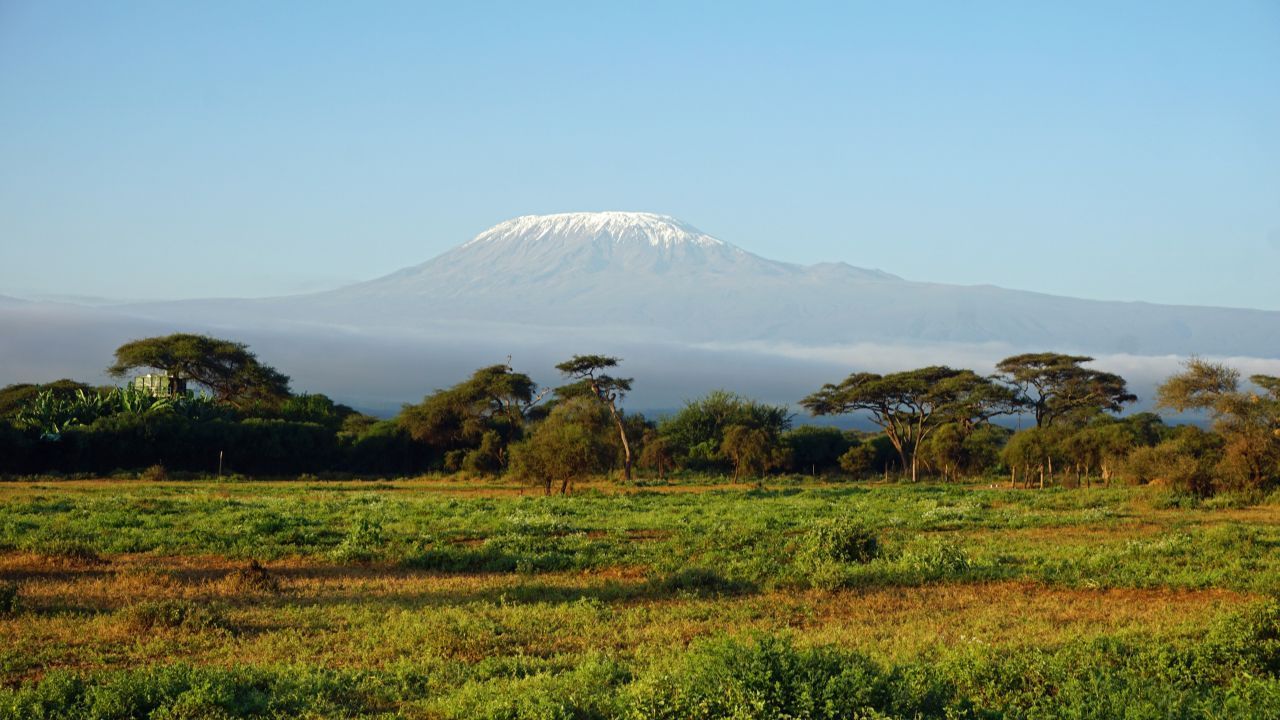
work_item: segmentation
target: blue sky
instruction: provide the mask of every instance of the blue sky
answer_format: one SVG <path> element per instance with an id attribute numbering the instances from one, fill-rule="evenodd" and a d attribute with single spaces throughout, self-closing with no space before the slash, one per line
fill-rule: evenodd
<path id="1" fill-rule="evenodd" d="M 758 254 L 796 262 L 840 260 L 921 280 L 1007 286 L 1075 296 L 1280 309 L 1280 2 L 983 3 L 432 3 L 0 2 L 0 294 L 77 294 L 132 298 L 272 295 L 324 288 L 379 275 L 426 260 L 501 220 L 520 214 L 603 209 L 669 213 Z"/>

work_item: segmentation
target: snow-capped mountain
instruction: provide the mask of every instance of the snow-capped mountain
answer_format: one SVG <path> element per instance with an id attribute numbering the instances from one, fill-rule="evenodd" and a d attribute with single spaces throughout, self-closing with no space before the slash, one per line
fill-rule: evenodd
<path id="1" fill-rule="evenodd" d="M 0 307 L 0 337 L 20 339 L 0 348 L 8 368 L 48 369 L 61 358 L 83 358 L 84 372 L 68 367 L 63 374 L 90 377 L 108 363 L 111 349 L 128 338 L 177 331 L 207 332 L 244 340 L 297 377 L 301 387 L 326 388 L 369 407 L 385 407 L 456 380 L 470 367 L 499 361 L 509 353 L 546 368 L 574 352 L 603 352 L 625 356 L 629 368 L 668 394 L 646 400 L 662 407 L 714 387 L 773 388 L 765 397 L 789 401 L 855 367 L 887 369 L 942 362 L 981 368 L 1017 351 L 1054 350 L 1102 355 L 1147 356 L 1166 372 L 1185 354 L 1255 358 L 1271 367 L 1280 357 L 1280 312 L 1084 300 L 984 286 L 959 286 L 910 281 L 882 272 L 835 262 L 806 266 L 766 259 L 673 218 L 649 213 L 608 212 L 526 216 L 500 223 L 431 260 L 373 280 L 322 293 L 268 299 L 189 301 L 97 308 L 25 303 Z"/>
<path id="2" fill-rule="evenodd" d="M 608 295 L 624 290 L 653 295 L 657 290 L 676 291 L 676 287 L 659 288 L 653 284 L 659 277 L 664 283 L 699 282 L 718 277 L 745 284 L 780 278 L 800 280 L 816 273 L 843 272 L 852 278 L 884 280 L 897 279 L 885 273 L 835 265 L 813 269 L 762 258 L 668 216 L 636 212 L 583 212 L 520 217 L 498 224 L 465 243 L 433 259 L 382 278 L 324 294 L 331 298 L 355 298 L 458 297 L 466 302 L 458 311 L 473 317 L 483 300 L 540 299 L 559 304 L 595 291 Z M 566 318 L 551 319 L 553 324 L 563 324 Z M 570 312 L 570 308 L 559 306 L 557 311 Z"/>
<path id="3" fill-rule="evenodd" d="M 365 283 L 283 302 L 294 312 L 400 327 L 441 320 L 602 329 L 626 335 L 693 342 L 779 342 L 813 346 L 862 342 L 977 342 L 1098 352 L 1165 353 L 1227 353 L 1280 358 L 1280 313 L 1258 311 L 1080 300 L 986 286 L 957 286 L 907 281 L 884 272 L 835 263 L 801 266 L 761 257 L 668 216 L 634 212 L 587 212 L 521 217 L 498 224 L 432 260 Z"/>

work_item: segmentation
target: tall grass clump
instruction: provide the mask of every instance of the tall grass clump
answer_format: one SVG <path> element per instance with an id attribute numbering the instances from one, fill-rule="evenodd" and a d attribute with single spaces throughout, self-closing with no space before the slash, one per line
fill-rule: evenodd
<path id="1" fill-rule="evenodd" d="M 18 611 L 20 603 L 19 598 L 19 586 L 13 582 L 0 582 L 0 616 L 13 615 Z"/>

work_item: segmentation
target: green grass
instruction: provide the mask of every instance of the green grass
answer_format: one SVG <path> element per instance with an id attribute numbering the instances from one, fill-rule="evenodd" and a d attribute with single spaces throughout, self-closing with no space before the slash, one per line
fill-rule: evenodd
<path id="1" fill-rule="evenodd" d="M 0 485 L 0 579 L 13 608 L 0 614 L 0 717 L 844 718 L 855 717 L 1280 717 L 1280 506 L 1270 500 L 1180 506 L 1151 488 L 1012 490 L 977 486 L 789 484 L 771 487 L 588 488 L 570 497 L 544 497 L 497 483 L 474 485 L 429 479 L 373 482 L 25 482 Z"/>

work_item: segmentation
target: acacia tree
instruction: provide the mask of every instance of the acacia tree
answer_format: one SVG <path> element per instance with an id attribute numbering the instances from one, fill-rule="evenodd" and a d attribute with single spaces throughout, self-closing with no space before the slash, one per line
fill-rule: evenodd
<path id="1" fill-rule="evenodd" d="M 509 444 L 520 439 L 529 416 L 545 395 L 528 375 L 515 372 L 508 363 L 479 368 L 466 380 L 450 388 L 436 391 L 418 404 L 403 407 L 397 421 L 413 438 L 445 454 L 449 469 L 466 469 L 487 472 L 499 471 L 507 462 L 506 449 Z"/>
<path id="2" fill-rule="evenodd" d="M 275 404 L 289 398 L 289 377 L 261 363 L 245 344 L 203 335 L 180 333 L 135 340 L 120 346 L 115 352 L 116 362 L 107 369 L 113 377 L 122 377 L 134 370 L 148 368 L 163 372 L 171 378 L 193 381 L 207 388 L 217 401 L 242 408 L 255 403 Z"/>
<path id="3" fill-rule="evenodd" d="M 1101 412 L 1119 412 L 1124 405 L 1136 401 L 1136 396 L 1128 392 L 1125 380 L 1120 376 L 1083 367 L 1084 363 L 1093 361 L 1092 357 L 1046 352 L 1016 355 L 1006 358 L 996 365 L 1000 378 L 1018 390 L 1021 403 L 1032 409 L 1038 427 L 1046 427 L 1063 418 L 1086 419 Z"/>
<path id="4" fill-rule="evenodd" d="M 607 408 L 617 429 L 623 450 L 624 480 L 629 483 L 632 478 L 632 456 L 625 425 L 618 404 L 631 388 L 632 378 L 617 378 L 607 374 L 603 371 L 617 366 L 621 359 L 615 357 L 600 355 L 575 355 L 569 360 L 556 365 L 557 369 L 567 377 L 590 389 L 592 395 Z"/>
<path id="5" fill-rule="evenodd" d="M 917 448 L 938 427 L 952 422 L 970 426 L 989 421 L 992 417 L 1014 411 L 1018 403 L 1013 391 L 969 370 L 958 370 L 943 366 L 929 367 L 884 375 L 863 372 L 852 374 L 841 383 L 824 385 L 819 391 L 803 399 L 800 403 L 814 415 L 841 415 L 864 411 L 875 424 L 881 427 L 898 454 L 903 470 L 910 467 L 912 481 L 917 480 Z"/>
<path id="6" fill-rule="evenodd" d="M 1214 421 L 1214 428 L 1225 440 L 1224 455 L 1220 470 L 1254 487 L 1262 487 L 1280 476 L 1280 378 L 1266 375 L 1254 375 L 1249 378 L 1255 389 L 1241 389 L 1239 372 L 1222 364 L 1192 358 L 1185 363 L 1183 371 L 1172 376 L 1157 389 L 1157 406 L 1182 412 L 1189 410 L 1207 410 Z"/>

